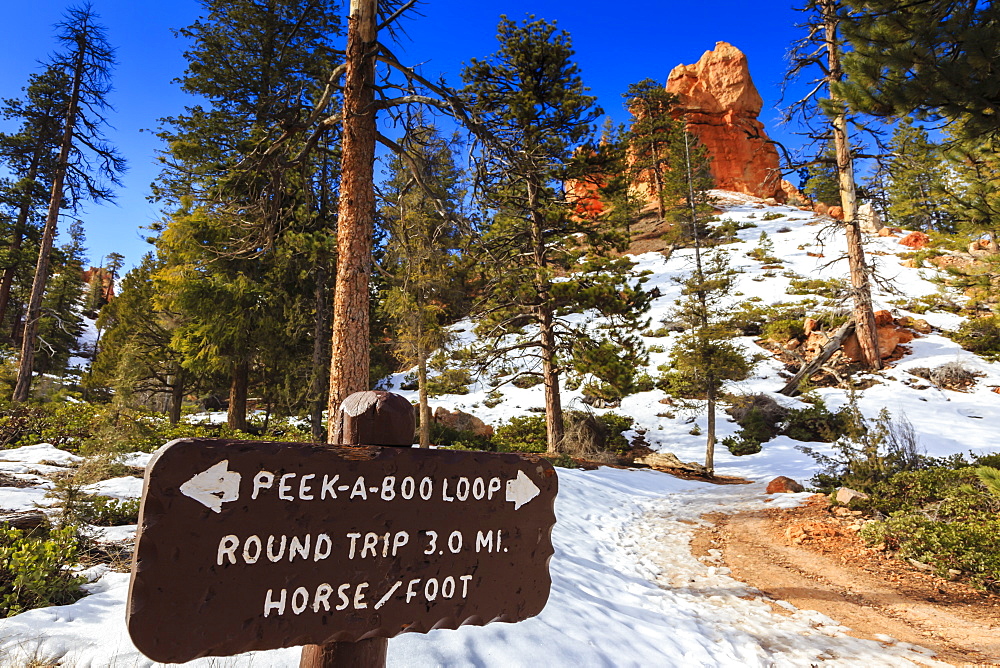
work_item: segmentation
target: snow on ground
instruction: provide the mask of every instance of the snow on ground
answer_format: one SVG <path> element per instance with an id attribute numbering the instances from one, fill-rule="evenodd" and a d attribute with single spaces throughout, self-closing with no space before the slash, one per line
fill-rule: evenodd
<path id="1" fill-rule="evenodd" d="M 888 666 L 931 665 L 923 654 L 900 644 L 851 639 L 837 623 L 813 612 L 799 611 L 790 616 L 778 615 L 753 591 L 728 577 L 724 570 L 691 557 L 688 540 L 701 513 L 764 507 L 762 485 L 718 487 L 649 471 L 602 469 L 595 471 L 559 470 L 560 490 L 556 503 L 557 523 L 552 534 L 555 553 L 550 563 L 553 585 L 548 604 L 539 616 L 514 625 L 501 623 L 420 634 L 404 634 L 389 641 L 388 666 L 684 666 L 802 666 L 821 661 L 830 666 Z M 74 667 L 138 667 L 155 665 L 136 652 L 123 626 L 129 575 L 107 571 L 87 587 L 90 595 L 71 605 L 36 609 L 0 622 L 0 665 L 25 665 L 29 660 L 58 661 Z M 299 660 L 297 648 L 218 659 L 200 659 L 185 665 L 203 667 L 296 666 Z M 772 503 L 795 503 L 797 495 L 789 495 Z"/>
<path id="2" fill-rule="evenodd" d="M 83 461 L 83 457 L 62 450 L 48 443 L 42 443 L 6 450 L 0 450 L 0 461 L 7 462 L 19 462 L 33 464 L 46 464 L 64 467 L 76 466 Z"/>
<path id="3" fill-rule="evenodd" d="M 133 476 L 126 476 L 102 481 L 85 486 L 82 489 L 85 493 L 106 496 L 118 499 L 136 499 L 142 496 L 143 479 Z"/>
<path id="4" fill-rule="evenodd" d="M 835 620 L 777 602 L 793 614 L 779 616 L 759 593 L 732 579 L 725 568 L 693 557 L 688 543 L 703 514 L 796 504 L 802 495 L 765 496 L 763 486 L 772 477 L 784 474 L 805 482 L 818 468 L 797 446 L 830 447 L 778 437 L 753 456 L 733 457 L 723 446 L 716 450 L 717 471 L 758 481 L 751 485 L 712 486 L 651 471 L 604 469 L 585 471 L 561 469 L 550 567 L 553 584 L 548 606 L 535 618 L 513 625 L 503 623 L 399 636 L 388 643 L 390 666 L 667 666 L 894 666 L 937 665 L 923 650 L 886 638 L 882 643 L 851 638 Z M 879 375 L 875 385 L 859 394 L 858 405 L 871 418 L 884 407 L 910 420 L 929 455 L 998 450 L 990 425 L 1000 417 L 1000 396 L 990 389 L 1000 384 L 1000 364 L 984 362 L 937 333 L 913 340 L 910 354 Z M 17 666 L 46 661 L 74 667 L 153 666 L 131 644 L 124 627 L 128 575 L 99 566 L 87 570 L 89 595 L 73 605 L 38 609 L 0 621 L 0 666 Z M 845 263 L 824 267 L 843 247 L 836 235 L 819 245 L 814 215 L 789 207 L 767 207 L 749 197 L 727 196 L 736 203 L 723 216 L 758 225 L 740 232 L 741 243 L 726 246 L 733 267 L 741 271 L 733 301 L 759 300 L 763 304 L 811 298 L 784 294 L 789 282 L 784 270 L 809 278 L 846 277 Z M 615 412 L 631 416 L 649 444 L 691 462 L 703 459 L 704 440 L 705 416 L 697 412 L 659 403 L 663 392 L 646 392 L 627 397 Z M 0 487 L 0 508 L 27 508 L 45 502 L 46 478 L 78 464 L 80 459 L 46 444 L 0 452 L 0 471 L 37 485 L 25 488 Z M 433 404 L 471 412 L 494 425 L 543 405 L 541 386 L 525 389 L 476 382 L 468 394 L 438 397 Z M 657 252 L 637 256 L 637 270 L 651 272 L 647 287 L 661 289 L 650 314 L 654 329 L 668 319 L 680 289 L 675 280 L 690 270 L 691 251 L 678 251 L 668 260 Z M 927 271 L 901 267 L 895 254 L 905 250 L 893 238 L 874 238 L 868 244 L 883 272 L 910 298 L 938 292 Z M 983 374 L 973 391 L 964 393 L 906 386 L 907 368 L 930 367 L 957 360 Z M 297 666 L 298 648 L 195 661 L 191 666 Z M 800 402 L 774 393 L 783 383 L 777 362 L 767 359 L 758 365 L 752 378 L 727 388 L 736 393 L 768 392 L 790 406 Z M 129 477 L 99 482 L 87 490 L 120 498 L 138 498 L 142 489 L 138 478 Z M 765 231 L 785 269 L 769 271 L 746 255 Z M 940 329 L 956 328 L 962 319 L 950 313 L 918 315 Z M 99 531 L 102 541 L 129 541 L 136 527 L 116 527 Z M 817 392 L 833 410 L 847 401 L 843 390 L 823 389 Z M 675 335 L 645 338 L 645 343 L 669 350 Z M 146 467 L 150 456 L 134 452 L 123 459 L 130 466 Z M 652 352 L 648 372 L 654 375 L 669 353 Z M 564 406 L 577 407 L 582 395 L 577 391 L 564 392 Z M 455 328 L 461 342 L 472 340 L 470 322 Z M 720 439 L 737 431 L 720 413 Z M 502 395 L 500 404 L 486 407 L 487 393 L 494 389 Z M 740 341 L 751 352 L 763 352 L 749 337 Z M 875 299 L 884 308 L 893 295 L 877 293 Z M 386 385 L 397 390 L 404 374 L 397 374 Z M 225 421 L 225 413 L 215 413 L 212 421 Z M 765 222 L 764 213 L 783 215 Z"/>
<path id="5" fill-rule="evenodd" d="M 874 418 L 883 407 L 912 423 L 927 454 L 937 457 L 958 452 L 990 452 L 1000 445 L 984 427 L 1000 408 L 1000 396 L 990 390 L 1000 385 L 1000 363 L 986 362 L 938 333 L 921 336 L 908 344 L 912 351 L 877 378 L 879 384 L 859 394 L 859 406 L 867 417 Z M 823 230 L 829 220 L 791 206 L 767 206 L 752 197 L 718 192 L 730 204 L 720 218 L 756 225 L 738 232 L 740 242 L 719 247 L 728 254 L 731 267 L 739 273 L 730 301 L 733 309 L 748 301 L 765 305 L 823 299 L 811 294 L 787 295 L 790 280 L 787 271 L 807 279 L 847 278 L 847 259 L 836 260 L 846 252 L 842 233 Z M 653 449 L 673 452 L 684 461 L 703 461 L 706 418 L 703 412 L 659 404 L 665 394 L 655 391 L 630 395 L 613 412 L 632 417 Z M 964 319 L 952 313 L 917 314 L 895 307 L 890 301 L 946 292 L 956 303 L 965 300 L 958 292 L 949 293 L 931 279 L 937 270 L 902 267 L 898 254 L 911 251 L 892 237 L 866 237 L 866 258 L 875 264 L 881 277 L 899 292 L 895 295 L 874 286 L 875 309 L 889 309 L 894 315 L 925 319 L 933 326 L 944 330 L 957 328 Z M 815 461 L 795 448 L 804 445 L 829 453 L 829 444 L 799 442 L 780 436 L 755 455 L 735 457 L 723 447 L 716 448 L 716 470 L 723 475 L 737 475 L 755 479 L 778 474 L 807 479 L 816 471 Z M 470 412 L 490 424 L 499 425 L 531 409 L 544 406 L 542 385 L 524 389 L 508 385 L 492 388 L 482 377 L 463 395 L 446 395 L 434 398 L 433 405 Z M 693 249 L 675 251 L 668 260 L 658 251 L 635 256 L 635 272 L 649 272 L 646 290 L 659 289 L 661 296 L 653 301 L 649 315 L 653 329 L 670 320 L 682 287 L 676 282 L 693 268 Z M 972 392 L 912 388 L 899 381 L 913 377 L 905 371 L 915 367 L 935 367 L 955 360 L 982 374 Z M 728 385 L 727 391 L 739 394 L 767 393 L 789 407 L 803 407 L 800 401 L 776 394 L 786 381 L 778 373 L 782 366 L 748 336 L 738 339 L 748 352 L 766 356 L 750 379 Z M 646 371 L 655 379 L 658 366 L 667 362 L 677 333 L 662 337 L 643 337 L 647 346 L 655 346 Z M 746 254 L 758 246 L 761 233 L 765 232 L 784 268 L 769 270 Z M 816 392 L 833 411 L 847 402 L 844 390 L 822 388 Z M 581 391 L 563 389 L 563 408 L 583 408 Z M 406 374 L 395 374 L 386 385 L 415 402 L 418 393 L 399 389 Z M 734 434 L 739 429 L 719 412 L 718 439 Z M 472 341 L 472 323 L 464 322 L 455 327 L 460 346 Z M 484 403 L 490 390 L 501 394 L 503 400 L 490 408 Z"/>

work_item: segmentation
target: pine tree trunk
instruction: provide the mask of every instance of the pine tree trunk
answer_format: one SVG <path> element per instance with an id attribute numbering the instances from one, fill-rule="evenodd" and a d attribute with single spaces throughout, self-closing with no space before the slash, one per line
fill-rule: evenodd
<path id="1" fill-rule="evenodd" d="M 333 437 L 337 410 L 344 399 L 352 393 L 369 389 L 369 284 L 375 204 L 373 185 L 373 169 L 377 130 L 374 103 L 374 81 L 376 38 L 376 0 L 351 0 L 344 91 L 342 153 L 338 229 L 338 266 L 334 297 L 330 383 L 328 406 L 328 439 Z"/>
<path id="2" fill-rule="evenodd" d="M 69 156 L 73 141 L 73 135 L 77 119 L 81 85 L 84 69 L 86 50 L 81 44 L 74 67 L 73 82 L 59 154 L 57 159 L 46 220 L 25 318 L 17 380 L 12 398 L 13 402 L 23 402 L 29 398 L 34 362 L 34 350 L 37 337 L 42 302 L 50 266 L 50 257 L 63 197 L 63 186 L 69 163 Z"/>
<path id="3" fill-rule="evenodd" d="M 848 134 L 846 112 L 840 110 L 832 120 L 833 137 L 836 154 L 839 188 L 845 228 L 850 276 L 854 301 L 854 316 L 857 336 L 865 367 L 875 370 L 882 368 L 867 267 L 865 261 L 860 228 L 857 219 L 857 204 L 853 162 Z M 828 77 L 831 82 L 841 81 L 843 77 L 838 46 L 836 13 L 834 0 L 823 0 L 822 6 L 829 73 Z M 831 94 L 831 101 L 836 104 L 841 102 Z"/>
<path id="4" fill-rule="evenodd" d="M 21 249 L 31 208 L 32 195 L 42 152 L 40 148 L 33 153 L 27 174 L 24 180 L 26 184 L 26 190 L 18 211 L 18 215 L 12 232 L 13 236 L 9 248 L 11 260 L 11 264 L 4 269 L 0 284 L 0 323 L 4 320 L 8 307 L 12 283 L 16 269 L 16 257 Z"/>
<path id="5" fill-rule="evenodd" d="M 231 428 L 243 431 L 247 431 L 247 406 L 249 371 L 249 364 L 245 361 L 240 361 L 235 364 L 232 369 L 227 422 Z"/>
<path id="6" fill-rule="evenodd" d="M 171 387 L 171 400 L 169 410 L 169 422 L 172 426 L 178 424 L 181 416 L 181 412 L 184 393 L 184 384 L 180 373 L 173 375 L 173 383 Z"/>
<path id="7" fill-rule="evenodd" d="M 556 341 L 548 279 L 546 272 L 547 262 L 544 233 L 544 219 L 538 208 L 538 185 L 529 179 L 527 184 L 528 208 L 532 223 L 533 259 L 535 267 L 535 287 L 540 303 L 535 308 L 535 315 L 539 328 L 546 415 L 547 452 L 556 453 L 564 437 L 564 431 L 559 384 L 559 370 L 555 363 Z"/>
<path id="8" fill-rule="evenodd" d="M 654 186 L 656 189 L 656 200 L 658 216 L 661 221 L 665 216 L 664 193 L 664 188 L 662 170 L 660 163 L 659 151 L 654 143 L 653 150 L 654 167 L 653 168 Z"/>
<path id="9" fill-rule="evenodd" d="M 555 362 L 555 354 L 556 344 L 551 309 L 545 305 L 538 307 L 537 315 L 539 322 L 546 415 L 547 452 L 551 454 L 556 453 L 564 437 L 564 431 L 559 382 L 559 372 Z"/>
<path id="10" fill-rule="evenodd" d="M 710 475 L 714 472 L 714 457 L 716 438 L 716 390 L 711 378 L 709 380 L 709 386 L 707 392 L 707 431 L 706 448 L 705 467 Z"/>
<path id="11" fill-rule="evenodd" d="M 419 440 L 419 446 L 426 449 L 430 444 L 430 426 L 432 418 L 428 400 L 427 385 L 427 352 L 421 344 L 418 350 L 418 388 L 420 417 Z"/>

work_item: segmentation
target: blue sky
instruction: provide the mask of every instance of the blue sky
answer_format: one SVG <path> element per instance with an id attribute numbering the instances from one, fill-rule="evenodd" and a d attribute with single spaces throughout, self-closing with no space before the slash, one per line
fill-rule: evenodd
<path id="1" fill-rule="evenodd" d="M 766 103 L 760 118 L 773 138 L 794 146 L 796 138 L 778 127 L 777 105 L 787 48 L 800 33 L 794 26 L 801 16 L 786 2 L 624 0 L 614 3 L 591 0 L 506 0 L 502 2 L 429 0 L 419 7 L 423 16 L 403 22 L 408 34 L 394 50 L 406 63 L 421 63 L 424 74 L 441 74 L 456 84 L 463 61 L 488 55 L 496 49 L 495 30 L 500 13 L 519 20 L 528 14 L 558 22 L 572 36 L 583 78 L 610 117 L 620 122 L 628 119 L 620 96 L 629 84 L 648 77 L 664 81 L 674 65 L 693 63 L 717 41 L 729 41 L 747 54 L 755 83 Z M 184 71 L 184 41 L 173 36 L 171 30 L 188 25 L 200 15 L 201 5 L 195 0 L 91 0 L 117 53 L 111 120 L 115 128 L 107 133 L 130 163 L 115 205 L 87 205 L 80 216 L 86 229 L 90 259 L 95 265 L 112 250 L 125 254 L 127 267 L 135 264 L 150 247 L 142 238 L 142 228 L 158 218 L 158 209 L 146 201 L 150 183 L 156 176 L 155 152 L 161 145 L 151 132 L 159 118 L 180 112 L 191 100 L 171 81 Z M 32 2 L 5 2 L 3 17 L 8 26 L 0 46 L 0 97 L 15 97 L 41 61 L 55 48 L 53 26 L 70 3 L 36 0 Z"/>

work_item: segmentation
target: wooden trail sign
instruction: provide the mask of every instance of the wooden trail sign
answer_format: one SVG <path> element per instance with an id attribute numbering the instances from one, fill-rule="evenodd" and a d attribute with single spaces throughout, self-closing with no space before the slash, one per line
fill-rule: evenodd
<path id="1" fill-rule="evenodd" d="M 128 602 L 128 630 L 137 648 L 156 662 L 182 662 L 206 655 L 221 656 L 256 650 L 394 636 L 401 632 L 526 619 L 542 611 L 551 585 L 548 569 L 557 480 L 553 467 L 544 458 L 528 455 L 365 446 L 353 447 L 206 439 L 181 439 L 163 446 L 147 469 Z"/>

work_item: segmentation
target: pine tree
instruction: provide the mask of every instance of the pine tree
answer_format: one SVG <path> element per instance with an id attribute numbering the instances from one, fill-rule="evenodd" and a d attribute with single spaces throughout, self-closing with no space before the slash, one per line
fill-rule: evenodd
<path id="1" fill-rule="evenodd" d="M 306 121 L 316 100 L 324 96 L 322 82 L 337 60 L 333 43 L 341 28 L 336 3 L 290 0 L 267 3 L 203 0 L 207 16 L 179 32 L 192 41 L 185 55 L 190 65 L 180 80 L 183 90 L 207 99 L 209 104 L 189 107 L 183 115 L 166 119 L 160 135 L 168 144 L 164 171 L 154 192 L 169 208 L 168 224 L 157 243 L 165 265 L 154 278 L 164 291 L 160 307 L 178 313 L 181 321 L 173 333 L 176 349 L 185 353 L 183 364 L 192 373 L 223 373 L 229 376 L 229 422 L 233 428 L 246 429 L 246 402 L 253 377 L 266 379 L 261 391 L 275 402 L 298 405 L 313 388 L 304 364 L 288 351 L 312 344 L 310 337 L 322 334 L 331 258 L 326 240 L 334 227 L 331 158 L 328 150 L 299 165 L 263 158 L 265 147 Z M 219 322 L 212 300 L 234 309 L 228 323 Z M 302 389 L 295 398 L 279 387 L 292 388 L 285 374 L 297 376 Z M 310 311 L 316 318 L 313 328 L 307 330 L 302 321 Z M 327 133 L 316 140 L 326 150 Z"/>
<path id="2" fill-rule="evenodd" d="M 3 273 L 0 279 L 0 324 L 6 319 L 12 288 L 16 281 L 23 284 L 31 274 L 38 253 L 34 244 L 40 236 L 50 192 L 56 157 L 55 149 L 65 117 L 69 93 L 69 81 L 64 71 L 57 67 L 48 67 L 41 73 L 31 75 L 23 99 L 3 100 L 0 117 L 21 122 L 20 129 L 14 134 L 0 134 L 0 161 L 12 176 L 11 180 L 0 184 L 0 205 L 5 226 L 4 238 L 10 241 L 2 260 Z"/>
<path id="3" fill-rule="evenodd" d="M 885 117 L 903 117 L 912 113 L 919 119 L 944 119 L 949 122 L 962 121 L 967 137 L 995 135 L 1000 131 L 1000 119 L 995 112 L 1000 105 L 1000 73 L 994 64 L 1000 59 L 1000 43 L 996 38 L 1000 25 L 1000 7 L 996 3 L 965 0 L 926 0 L 902 4 L 895 0 L 844 0 L 850 11 L 842 16 L 841 27 L 852 48 L 844 55 L 844 67 L 849 76 L 833 88 L 858 111 Z"/>
<path id="4" fill-rule="evenodd" d="M 472 60 L 463 72 L 467 103 L 494 141 L 485 148 L 477 164 L 478 193 L 482 203 L 495 212 L 483 242 L 490 256 L 484 298 L 478 306 L 478 332 L 485 345 L 481 359 L 484 364 L 512 357 L 537 361 L 544 384 L 548 450 L 555 452 L 563 438 L 560 376 L 574 346 L 583 346 L 587 335 L 583 325 L 566 317 L 586 311 L 636 313 L 645 308 L 645 294 L 628 280 L 629 261 L 608 259 L 606 252 L 625 240 L 620 229 L 610 229 L 606 216 L 581 217 L 559 189 L 562 183 L 587 176 L 573 170 L 574 165 L 588 165 L 598 147 L 574 150 L 590 136 L 600 112 L 582 84 L 568 34 L 557 30 L 553 24 L 532 17 L 519 24 L 502 17 L 498 29 L 499 50 L 484 60 Z"/>
<path id="5" fill-rule="evenodd" d="M 153 276 L 163 266 L 150 252 L 142 260 L 139 265 L 126 274 L 117 297 L 102 310 L 97 325 L 103 332 L 103 344 L 97 351 L 86 385 L 89 390 L 98 391 L 109 386 L 118 395 L 170 395 L 168 413 L 171 424 L 179 421 L 183 396 L 194 389 L 195 376 L 182 367 L 180 354 L 171 346 L 172 331 L 178 324 L 177 314 L 157 308 Z"/>
<path id="6" fill-rule="evenodd" d="M 945 153 L 951 166 L 951 176 L 941 188 L 943 196 L 939 205 L 947 215 L 951 215 L 960 231 L 970 237 L 977 239 L 985 235 L 990 241 L 992 251 L 997 253 L 1000 240 L 1000 160 L 997 152 L 1000 148 L 1000 136 L 980 138 L 977 142 L 967 139 L 967 131 L 962 123 L 956 123 L 950 128 L 951 132 Z"/>
<path id="7" fill-rule="evenodd" d="M 842 55 L 844 43 L 839 31 L 847 13 L 842 0 L 807 0 L 802 9 L 808 19 L 802 27 L 808 35 L 794 45 L 792 52 L 791 65 L 785 81 L 796 79 L 805 72 L 816 70 L 820 74 L 811 82 L 812 90 L 806 97 L 795 103 L 787 113 L 790 117 L 797 115 L 808 123 L 820 117 L 823 121 L 820 133 L 814 130 L 813 138 L 831 143 L 833 147 L 839 188 L 839 203 L 843 212 L 843 224 L 847 245 L 847 253 L 854 304 L 856 332 L 864 363 L 869 369 L 880 369 L 882 362 L 879 351 L 871 293 L 870 269 L 865 261 L 860 226 L 857 220 L 857 193 L 851 138 L 847 130 L 857 119 L 849 119 L 846 103 L 841 96 L 842 84 L 845 80 Z"/>
<path id="8" fill-rule="evenodd" d="M 404 362 L 417 365 L 420 419 L 419 443 L 421 447 L 429 446 L 431 416 L 428 401 L 428 360 L 432 352 L 448 343 L 449 334 L 444 327 L 449 305 L 461 301 L 459 271 L 464 234 L 461 229 L 462 176 L 454 163 L 453 148 L 433 127 L 414 128 L 400 143 L 411 157 L 409 166 L 401 156 L 395 156 L 389 163 L 390 176 L 381 189 L 383 204 L 379 215 L 389 232 L 384 268 L 390 276 L 382 305 L 393 332 L 398 354 Z"/>
<path id="9" fill-rule="evenodd" d="M 887 196 L 888 200 L 888 213 L 894 224 L 912 229 L 931 230 L 948 233 L 955 232 L 954 221 L 941 204 L 949 174 L 940 147 L 931 142 L 925 129 L 918 125 L 914 125 L 912 118 L 907 117 L 900 121 L 889 144 L 891 155 L 886 165 L 888 176 Z"/>
<path id="10" fill-rule="evenodd" d="M 52 273 L 43 299 L 38 332 L 39 349 L 35 361 L 35 372 L 61 375 L 66 372 L 69 358 L 77 352 L 78 339 L 83 332 L 83 312 L 85 293 L 85 284 L 83 278 L 83 269 L 85 262 L 85 239 L 82 224 L 75 220 L 68 228 L 69 241 L 53 251 Z"/>
<path id="11" fill-rule="evenodd" d="M 627 136 L 629 151 L 629 173 L 634 183 L 643 184 L 656 199 L 658 216 L 664 219 L 668 205 L 672 205 L 684 197 L 684 192 L 672 192 L 668 189 L 669 175 L 671 168 L 671 144 L 684 129 L 681 123 L 673 117 L 671 112 L 676 102 L 676 96 L 652 79 L 645 79 L 630 86 L 624 96 L 633 120 Z"/>
<path id="12" fill-rule="evenodd" d="M 822 202 L 830 206 L 840 206 L 840 189 L 835 147 L 831 143 L 827 143 L 826 147 L 820 155 L 810 164 L 805 167 L 806 180 L 803 186 L 803 191 L 813 202 Z"/>
<path id="13" fill-rule="evenodd" d="M 113 51 L 106 41 L 103 29 L 96 22 L 97 17 L 89 5 L 67 10 L 65 22 L 61 23 L 58 39 L 68 50 L 54 57 L 52 66 L 63 69 L 70 83 L 70 92 L 55 164 L 45 224 L 26 314 L 17 381 L 13 395 L 13 402 L 24 402 L 29 396 L 42 301 L 49 276 L 51 251 L 58 217 L 64 202 L 64 186 L 75 183 L 66 179 L 68 171 L 80 176 L 88 191 L 78 196 L 98 200 L 110 199 L 111 191 L 90 177 L 91 170 L 117 184 L 117 176 L 124 168 L 124 162 L 104 140 L 99 128 L 106 123 L 103 115 L 109 107 L 106 97 L 110 89 L 110 73 L 114 64 Z"/>
<path id="14" fill-rule="evenodd" d="M 686 226 L 693 241 L 693 269 L 683 282 L 682 299 L 678 301 L 677 316 L 689 327 L 671 350 L 671 364 L 665 385 L 679 384 L 686 392 L 705 397 L 708 420 L 705 466 L 709 473 L 714 472 L 714 455 L 716 440 L 716 406 L 720 392 L 726 380 L 742 380 L 750 373 L 751 366 L 741 348 L 732 341 L 733 329 L 727 321 L 727 313 L 722 306 L 723 300 L 731 295 L 734 281 L 725 252 L 717 247 L 709 253 L 705 241 L 705 212 L 699 212 L 698 203 L 706 201 L 705 180 L 697 181 L 698 172 L 707 173 L 707 157 L 703 154 L 692 155 L 693 137 L 685 138 L 684 168 L 682 174 L 688 185 Z"/>

